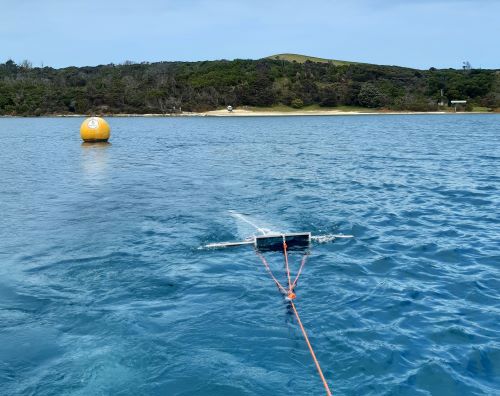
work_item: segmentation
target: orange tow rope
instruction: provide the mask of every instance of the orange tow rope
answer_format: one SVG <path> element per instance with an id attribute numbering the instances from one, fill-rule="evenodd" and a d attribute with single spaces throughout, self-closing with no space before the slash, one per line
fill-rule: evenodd
<path id="1" fill-rule="evenodd" d="M 301 330 L 308 347 L 313 360 L 315 364 L 321 380 L 326 391 L 327 396 L 331 396 L 332 393 L 326 380 L 318 360 L 310 342 L 295 305 L 293 301 L 296 297 L 294 290 L 305 263 L 308 256 L 307 254 L 304 255 L 298 272 L 293 282 L 291 280 L 288 258 L 287 246 L 284 234 L 283 237 L 283 249 L 285 262 L 285 266 L 288 283 L 288 289 L 286 289 L 277 279 L 274 275 L 267 261 L 263 255 L 256 250 L 256 253 L 263 263 L 267 271 L 279 289 L 286 297 L 290 302 L 292 308 Z"/>
<path id="2" fill-rule="evenodd" d="M 307 344 L 312 357 L 315 364 L 318 372 L 321 379 L 327 395 L 330 396 L 332 395 L 332 393 L 327 382 L 325 378 L 318 360 L 317 360 L 316 356 L 303 325 L 300 318 L 294 303 L 291 301 L 291 305 L 300 327 L 305 340 Z"/>

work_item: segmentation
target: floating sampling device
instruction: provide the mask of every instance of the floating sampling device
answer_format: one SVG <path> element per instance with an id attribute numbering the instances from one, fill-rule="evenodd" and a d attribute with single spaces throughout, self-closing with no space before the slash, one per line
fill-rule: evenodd
<path id="1" fill-rule="evenodd" d="M 102 118 L 98 117 L 91 117 L 84 120 L 80 128 L 80 135 L 84 142 L 107 142 L 110 136 L 110 127 L 108 123 Z"/>
<path id="2" fill-rule="evenodd" d="M 266 270 L 288 303 L 295 316 L 319 375 L 324 387 L 327 396 L 331 396 L 332 393 L 311 344 L 305 329 L 300 318 L 294 302 L 297 296 L 295 290 L 298 281 L 310 252 L 310 248 L 313 238 L 320 240 L 325 239 L 332 241 L 338 238 L 352 238 L 352 235 L 333 235 L 312 237 L 310 232 L 288 233 L 266 233 L 262 235 L 253 236 L 243 241 L 213 243 L 203 246 L 206 248 L 223 248 L 243 246 L 253 246 L 256 254 L 262 262 Z M 282 252 L 284 259 L 284 264 L 286 276 L 286 283 L 281 283 L 274 274 L 267 260 L 264 256 L 264 252 Z M 295 276 L 292 277 L 290 269 L 288 252 L 292 250 L 295 251 L 303 251 L 303 256 L 299 268 Z M 255 227 L 263 232 L 261 228 Z"/>

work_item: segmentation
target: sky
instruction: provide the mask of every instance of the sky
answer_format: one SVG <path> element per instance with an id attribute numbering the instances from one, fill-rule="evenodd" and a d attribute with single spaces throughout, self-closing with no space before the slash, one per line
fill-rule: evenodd
<path id="1" fill-rule="evenodd" d="M 239 58 L 256 59 L 279 53 L 297 53 L 326 58 L 380 64 L 397 65 L 426 69 L 431 67 L 444 68 L 460 68 L 465 60 L 477 68 L 500 68 L 500 0 L 494 0 L 267 0 L 85 0 L 0 0 L 0 63 L 12 58 L 17 64 L 26 59 L 36 66 L 42 65 L 56 67 L 93 65 L 134 61 L 190 61 Z"/>

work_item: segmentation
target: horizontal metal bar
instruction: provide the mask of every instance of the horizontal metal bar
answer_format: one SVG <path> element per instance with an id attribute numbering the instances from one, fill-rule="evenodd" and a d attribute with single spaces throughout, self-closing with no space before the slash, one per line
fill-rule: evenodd
<path id="1" fill-rule="evenodd" d="M 327 241 L 333 241 L 338 238 L 353 238 L 353 235 L 346 235 L 342 234 L 334 235 L 319 235 L 312 237 L 311 232 L 302 232 L 298 233 L 286 233 L 282 234 L 276 233 L 255 236 L 244 241 L 210 243 L 202 247 L 205 248 L 218 248 L 235 247 L 249 245 L 254 245 L 258 250 L 277 251 L 283 250 L 283 237 L 284 237 L 288 247 L 290 250 L 305 249 L 309 247 L 312 241 L 321 241 L 322 238 L 327 238 Z"/>
<path id="2" fill-rule="evenodd" d="M 212 243 L 205 245 L 205 248 L 216 248 L 233 247 L 247 245 L 252 245 L 255 243 L 253 239 L 248 241 L 228 242 Z"/>

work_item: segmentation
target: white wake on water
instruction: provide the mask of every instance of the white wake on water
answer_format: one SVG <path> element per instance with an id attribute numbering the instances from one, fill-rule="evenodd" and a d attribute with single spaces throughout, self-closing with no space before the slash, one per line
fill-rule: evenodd
<path id="1" fill-rule="evenodd" d="M 325 235 L 311 236 L 311 240 L 318 243 L 326 243 L 331 242 L 335 240 L 337 236 L 332 234 L 329 234 Z"/>
<path id="2" fill-rule="evenodd" d="M 233 210 L 229 210 L 230 215 L 250 225 L 263 235 L 271 234 L 276 233 L 276 232 L 268 228 L 266 228 L 260 227 L 251 220 L 250 221 L 249 216 L 244 215 Z"/>
<path id="3" fill-rule="evenodd" d="M 353 238 L 353 236 L 352 235 L 334 234 L 327 234 L 325 235 L 321 235 L 311 236 L 311 240 L 315 242 L 320 244 L 323 243 L 328 243 L 334 241 L 335 239 L 342 238 Z"/>

